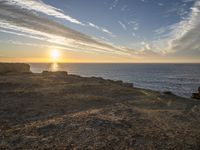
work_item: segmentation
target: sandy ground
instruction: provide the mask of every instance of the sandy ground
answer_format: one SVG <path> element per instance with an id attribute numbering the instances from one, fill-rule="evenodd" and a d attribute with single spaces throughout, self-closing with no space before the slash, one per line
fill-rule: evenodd
<path id="1" fill-rule="evenodd" d="M 0 149 L 111 149 L 158 150 L 169 150 L 173 149 L 180 150 L 200 150 L 200 101 L 196 100 L 182 98 L 171 94 L 165 94 L 158 92 L 149 90 L 134 88 L 120 82 L 116 82 L 109 80 L 105 80 L 101 78 L 85 78 L 73 75 L 55 74 L 35 74 L 29 73 L 25 74 L 0 76 Z"/>

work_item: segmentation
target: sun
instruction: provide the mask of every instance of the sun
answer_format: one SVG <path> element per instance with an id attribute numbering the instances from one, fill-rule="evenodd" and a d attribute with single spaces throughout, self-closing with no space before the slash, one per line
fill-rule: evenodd
<path id="1" fill-rule="evenodd" d="M 60 56 L 60 52 L 57 50 L 52 50 L 50 54 L 51 56 L 51 58 L 56 59 L 58 59 Z"/>

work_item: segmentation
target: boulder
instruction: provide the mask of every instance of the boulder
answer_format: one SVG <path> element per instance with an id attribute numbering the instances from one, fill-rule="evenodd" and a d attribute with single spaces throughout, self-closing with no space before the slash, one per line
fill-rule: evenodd
<path id="1" fill-rule="evenodd" d="M 30 66 L 29 64 L 21 63 L 0 63 L 0 74 L 2 75 L 7 74 L 24 73 L 28 73 L 32 72 L 30 70 Z"/>
<path id="2" fill-rule="evenodd" d="M 164 91 L 163 93 L 167 95 L 175 95 L 173 92 L 169 91 Z"/>
<path id="3" fill-rule="evenodd" d="M 192 93 L 192 98 L 196 99 L 200 99 L 200 87 L 198 87 L 198 93 Z"/>
<path id="4" fill-rule="evenodd" d="M 134 84 L 132 83 L 123 83 L 122 85 L 125 87 L 130 87 L 130 88 L 134 87 Z"/>
<path id="5" fill-rule="evenodd" d="M 123 81 L 119 80 L 113 82 L 117 84 L 119 85 L 122 85 L 123 83 Z"/>
<path id="6" fill-rule="evenodd" d="M 200 99 L 200 86 L 198 89 L 198 93 L 192 93 L 192 98 L 196 99 Z"/>
<path id="7" fill-rule="evenodd" d="M 192 98 L 196 99 L 200 99 L 200 93 L 192 93 Z"/>
<path id="8" fill-rule="evenodd" d="M 108 79 L 106 80 L 111 83 L 112 83 L 126 87 L 130 87 L 128 88 L 133 87 L 134 87 L 134 84 L 132 83 L 127 83 L 120 80 L 115 81 Z"/>

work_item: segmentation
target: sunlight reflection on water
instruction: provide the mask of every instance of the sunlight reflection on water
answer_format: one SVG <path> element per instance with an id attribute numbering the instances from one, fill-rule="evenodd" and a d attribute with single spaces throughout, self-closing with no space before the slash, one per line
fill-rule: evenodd
<path id="1" fill-rule="evenodd" d="M 50 66 L 49 71 L 58 71 L 59 69 L 59 65 L 56 63 L 52 63 Z"/>

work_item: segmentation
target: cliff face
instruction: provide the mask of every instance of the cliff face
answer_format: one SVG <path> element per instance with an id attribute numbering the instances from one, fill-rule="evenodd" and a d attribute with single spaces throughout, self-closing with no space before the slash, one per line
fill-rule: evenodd
<path id="1" fill-rule="evenodd" d="M 0 63 L 0 74 L 4 74 L 15 73 L 21 73 L 30 72 L 30 66 L 28 64 L 20 63 Z"/>

